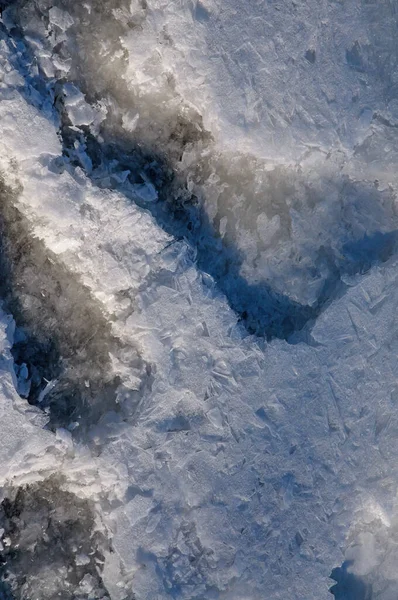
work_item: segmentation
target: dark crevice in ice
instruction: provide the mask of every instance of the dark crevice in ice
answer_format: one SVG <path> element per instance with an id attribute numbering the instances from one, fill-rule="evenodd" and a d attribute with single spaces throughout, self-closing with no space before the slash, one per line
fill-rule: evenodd
<path id="1" fill-rule="evenodd" d="M 271 339 L 278 338 L 293 341 L 292 335 L 311 325 L 327 306 L 342 295 L 348 287 L 343 277 L 367 273 L 373 266 L 386 261 L 397 251 L 398 231 L 378 232 L 366 234 L 361 238 L 342 243 L 342 258 L 337 256 L 330 248 L 321 246 L 318 251 L 318 261 L 320 265 L 328 265 L 329 274 L 313 306 L 303 305 L 276 291 L 266 280 L 251 284 L 240 272 L 245 259 L 243 252 L 227 239 L 223 240 L 206 212 L 200 199 L 189 192 L 164 158 L 132 144 L 127 148 L 125 142 L 100 142 L 83 126 L 79 132 L 71 130 L 69 121 L 64 117 L 60 128 L 65 156 L 74 166 L 85 168 L 83 156 L 88 156 L 93 167 L 90 176 L 93 182 L 103 186 L 103 172 L 111 174 L 109 186 L 120 190 L 116 177 L 119 172 L 129 170 L 128 182 L 134 185 L 150 181 L 158 192 L 158 201 L 149 203 L 133 196 L 134 202 L 151 212 L 157 223 L 176 239 L 185 239 L 193 250 L 197 265 L 200 270 L 211 275 L 218 287 L 225 295 L 229 303 L 249 332 Z M 357 195 L 359 190 L 353 190 L 353 195 Z M 112 184 L 112 172 L 116 181 Z M 369 194 L 364 187 L 363 194 Z"/>
<path id="2" fill-rule="evenodd" d="M 111 551 L 109 542 L 103 533 L 97 529 L 92 505 L 89 501 L 81 499 L 70 492 L 63 490 L 58 479 L 54 476 L 45 481 L 5 490 L 0 507 L 1 546 L 0 555 L 0 598 L 9 598 L 15 600 L 39 599 L 44 600 L 74 600 L 109 600 L 109 596 L 102 580 L 101 574 L 105 560 L 104 553 Z"/>
<path id="3" fill-rule="evenodd" d="M 26 81 L 20 92 L 50 119 L 57 122 L 63 145 L 63 157 L 53 161 L 51 168 L 58 170 L 78 166 L 83 169 L 95 185 L 117 189 L 133 201 L 150 211 L 157 223 L 176 239 L 185 239 L 191 247 L 200 270 L 211 275 L 248 332 L 271 339 L 280 338 L 293 342 L 306 339 L 312 325 L 327 306 L 345 292 L 348 286 L 346 276 L 365 273 L 374 265 L 386 261 L 396 250 L 397 232 L 374 232 L 354 240 L 347 240 L 342 246 L 344 256 L 340 257 L 328 247 L 320 245 L 314 267 L 316 273 L 326 266 L 329 273 L 313 305 L 301 304 L 277 290 L 267 280 L 249 281 L 242 274 L 245 256 L 230 237 L 220 235 L 219 224 L 211 221 L 203 205 L 203 199 L 188 190 L 187 182 L 179 174 L 179 161 L 185 149 L 201 143 L 205 145 L 209 142 L 209 134 L 203 127 L 200 116 L 196 116 L 193 122 L 179 117 L 175 119 L 175 131 L 161 143 L 149 144 L 133 134 L 126 134 L 121 126 L 112 130 L 105 125 L 101 131 L 101 137 L 96 136 L 85 126 L 73 127 L 64 108 L 63 80 L 48 79 L 38 70 L 35 55 L 25 43 L 22 29 L 15 26 L 12 31 L 17 57 L 14 64 Z M 148 182 L 156 189 L 158 200 L 150 202 L 138 198 L 128 189 Z M 86 79 L 88 69 L 81 69 L 80 77 L 84 92 L 89 93 L 90 86 Z M 14 17 L 17 21 L 19 6 L 30 6 L 25 2 L 12 2 L 15 7 Z M 120 176 L 129 170 L 125 185 L 120 183 Z M 350 190 L 355 197 L 362 192 L 359 188 Z M 88 100 L 99 100 L 95 95 Z M 364 188 L 363 194 L 370 194 Z M 374 204 L 377 199 L 375 189 Z"/>
<path id="4" fill-rule="evenodd" d="M 80 436 L 106 413 L 120 410 L 116 390 L 120 382 L 112 373 L 109 352 L 118 355 L 119 343 L 112 335 L 110 324 L 105 317 L 101 307 L 88 290 L 71 271 L 67 270 L 54 254 L 47 249 L 42 241 L 33 235 L 28 220 L 17 207 L 18 193 L 11 190 L 0 181 L 0 296 L 5 310 L 13 315 L 16 325 L 12 350 L 20 395 L 28 400 L 30 404 L 38 406 L 48 414 L 50 428 L 68 427 Z M 130 348 L 131 367 L 141 371 L 143 364 L 135 348 Z"/>
<path id="5" fill-rule="evenodd" d="M 192 247 L 198 269 L 212 276 L 220 290 L 224 293 L 230 305 L 250 333 L 265 336 L 269 339 L 276 337 L 287 339 L 295 330 L 301 330 L 308 321 L 316 318 L 319 309 L 302 305 L 277 292 L 268 283 L 251 284 L 239 273 L 245 256 L 233 245 L 223 242 L 211 222 L 199 199 L 188 192 L 185 186 L 179 183 L 173 170 L 163 157 L 144 148 L 113 141 L 100 143 L 83 127 L 80 132 L 72 132 L 66 119 L 60 130 L 64 146 L 64 156 L 74 165 L 84 169 L 84 155 L 88 156 L 94 168 L 90 175 L 93 182 L 103 186 L 102 181 L 96 180 L 97 173 L 103 173 L 110 165 L 115 164 L 115 177 L 120 171 L 129 170 L 128 181 L 133 185 L 149 181 L 156 189 L 158 196 L 158 202 L 150 203 L 133 196 L 132 201 L 150 212 L 160 226 L 176 240 L 184 239 Z M 79 149 L 84 148 L 84 154 L 76 152 L 75 144 L 77 140 Z M 112 176 L 109 187 L 121 190 L 117 183 L 112 184 Z"/>

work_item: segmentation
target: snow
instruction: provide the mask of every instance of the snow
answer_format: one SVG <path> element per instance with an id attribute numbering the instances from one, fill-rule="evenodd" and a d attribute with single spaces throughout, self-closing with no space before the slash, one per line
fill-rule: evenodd
<path id="1" fill-rule="evenodd" d="M 63 597 L 158 600 L 163 598 L 247 600 L 328 597 L 333 578 L 363 600 L 371 587 L 371 599 L 390 600 L 396 596 L 397 446 L 397 162 L 394 28 L 397 16 L 393 3 L 285 1 L 243 3 L 232 0 L 170 3 L 163 0 L 71 3 L 19 2 L 3 10 L 0 38 L 0 135 L 2 266 L 0 329 L 0 465 L 3 586 L 12 596 Z M 57 554 L 51 514 L 55 515 L 66 544 L 64 558 Z"/>

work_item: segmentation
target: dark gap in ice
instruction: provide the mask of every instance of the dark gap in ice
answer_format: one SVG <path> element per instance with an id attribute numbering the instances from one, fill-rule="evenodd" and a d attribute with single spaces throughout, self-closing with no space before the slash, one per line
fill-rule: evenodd
<path id="1" fill-rule="evenodd" d="M 164 158 L 147 149 L 130 144 L 130 149 L 126 149 L 124 142 L 119 145 L 114 141 L 100 143 L 83 127 L 71 137 L 68 123 L 61 130 L 65 154 L 72 164 L 85 168 L 75 150 L 75 142 L 82 146 L 100 173 L 106 171 L 112 175 L 112 168 L 131 171 L 130 183 L 140 183 L 139 173 L 144 173 L 146 179 L 152 183 L 158 192 L 159 201 L 151 203 L 134 198 L 135 202 L 151 212 L 157 223 L 176 239 L 185 239 L 193 249 L 198 267 L 212 276 L 249 332 L 271 339 L 276 337 L 292 341 L 291 336 L 313 322 L 329 304 L 343 294 L 347 287 L 343 280 L 345 275 L 365 274 L 374 265 L 387 261 L 396 251 L 398 236 L 397 231 L 380 232 L 365 234 L 362 238 L 348 241 L 342 245 L 343 257 L 339 257 L 327 247 L 320 247 L 318 253 L 319 264 L 327 264 L 330 274 L 326 280 L 315 304 L 311 306 L 303 305 L 280 293 L 265 281 L 251 283 L 241 275 L 241 268 L 245 258 L 242 252 L 230 241 L 221 238 L 203 207 L 201 201 L 186 189 Z M 96 184 L 96 169 L 91 174 L 92 181 Z"/>
<path id="2" fill-rule="evenodd" d="M 346 272 L 349 274 L 354 274 L 358 272 L 364 273 L 369 270 L 372 266 L 378 262 L 386 262 L 395 251 L 397 242 L 397 232 L 394 231 L 386 233 L 377 232 L 372 235 L 365 234 L 363 238 L 355 242 L 347 242 L 343 247 L 344 254 L 347 262 Z"/>
<path id="3" fill-rule="evenodd" d="M 188 190 L 187 182 L 178 176 L 178 163 L 185 149 L 198 143 L 207 144 L 210 134 L 203 128 L 200 115 L 192 122 L 178 115 L 175 119 L 175 130 L 165 142 L 149 144 L 136 135 L 129 135 L 120 125 L 112 129 L 105 125 L 99 139 L 85 126 L 73 127 L 64 109 L 62 85 L 64 80 L 46 79 L 43 73 L 31 74 L 30 67 L 36 58 L 24 42 L 23 28 L 15 27 L 12 32 L 18 47 L 18 60 L 14 63 L 25 80 L 25 86 L 20 91 L 49 118 L 49 107 L 51 103 L 58 113 L 65 163 L 58 159 L 53 162 L 54 170 L 67 168 L 67 163 L 81 167 L 97 186 L 117 189 L 135 202 L 151 212 L 157 223 L 176 239 L 185 239 L 193 249 L 199 269 L 211 275 L 248 332 L 271 339 L 276 337 L 292 342 L 309 340 L 307 333 L 321 312 L 347 289 L 346 276 L 364 273 L 373 266 L 388 259 L 396 251 L 397 233 L 383 231 L 370 233 L 361 239 L 349 240 L 343 245 L 344 257 L 338 257 L 331 248 L 320 245 L 314 271 L 320 271 L 325 264 L 329 273 L 314 304 L 302 304 L 276 289 L 267 280 L 249 281 L 241 274 L 245 258 L 242 252 L 228 236 L 221 237 L 218 223 L 212 222 L 203 207 L 203 201 Z M 133 185 L 148 182 L 156 189 L 158 201 L 141 200 L 120 184 L 120 174 L 128 170 L 127 183 Z M 80 67 L 79 82 L 89 101 L 99 100 L 101 90 L 90 90 L 88 70 Z M 24 0 L 12 2 L 17 8 L 13 17 L 18 21 L 18 8 L 31 6 Z M 45 19 L 46 3 L 34 6 L 40 13 L 40 18 Z M 349 61 L 355 63 L 357 51 L 355 47 Z M 113 2 L 106 2 L 106 11 L 117 5 Z M 60 5 L 71 8 L 75 7 L 65 1 Z M 351 189 L 355 197 L 362 191 Z M 96 23 L 101 16 L 95 12 Z M 377 203 L 376 190 L 373 202 Z M 364 189 L 365 196 L 370 191 Z M 86 60 L 84 51 L 82 61 Z"/>
<path id="4" fill-rule="evenodd" d="M 309 63 L 314 64 L 316 61 L 316 51 L 313 49 L 308 49 L 305 53 L 305 57 Z"/>
<path id="5" fill-rule="evenodd" d="M 14 316 L 16 330 L 12 349 L 20 395 L 49 414 L 49 427 L 53 430 L 58 427 L 70 427 L 78 435 L 97 422 L 105 412 L 120 410 L 115 393 L 120 381 L 112 374 L 109 352 L 118 353 L 118 341 L 112 336 L 110 324 L 106 319 L 99 304 L 74 274 L 66 269 L 54 254 L 47 249 L 42 241 L 33 235 L 28 220 L 16 207 L 18 194 L 9 189 L 0 179 L 0 294 L 5 310 Z M 131 363 L 140 368 L 142 362 L 135 349 L 131 347 Z"/>
<path id="6" fill-rule="evenodd" d="M 102 579 L 101 574 L 105 560 L 104 553 L 111 551 L 110 545 L 104 534 L 97 529 L 92 504 L 87 500 L 81 499 L 70 492 L 62 490 L 62 481 L 54 476 L 44 481 L 6 490 L 0 508 L 1 547 L 0 554 L 0 598 L 9 598 L 15 600 L 24 600 L 36 598 L 42 600 L 63 600 L 82 599 L 110 600 Z"/>
<path id="7" fill-rule="evenodd" d="M 334 568 L 331 574 L 330 578 L 337 582 L 329 590 L 336 600 L 372 600 L 372 587 L 357 576 L 349 571 L 349 567 L 352 565 L 352 561 L 345 561 L 341 567 Z"/>
<path id="8" fill-rule="evenodd" d="M 304 306 L 277 292 L 268 283 L 251 284 L 239 273 L 245 256 L 233 245 L 222 242 L 197 198 L 177 184 L 173 170 L 165 160 L 148 149 L 131 146 L 129 150 L 125 150 L 124 144 L 110 143 L 100 143 L 87 132 L 82 143 L 81 134 L 78 134 L 80 144 L 84 144 L 86 152 L 93 164 L 98 164 L 98 171 L 102 172 L 114 162 L 120 170 L 131 170 L 130 183 L 140 183 L 139 173 L 145 173 L 146 178 L 156 187 L 159 198 L 158 202 L 150 203 L 133 198 L 137 204 L 150 211 L 158 224 L 176 239 L 185 239 L 194 250 L 197 264 L 200 270 L 211 275 L 249 332 L 265 336 L 270 339 L 276 337 L 286 339 L 297 330 L 301 330 L 309 320 L 316 318 L 318 310 L 308 306 Z M 64 152 L 73 165 L 85 167 L 76 155 L 74 144 L 70 138 L 70 128 L 64 138 L 62 127 L 62 138 L 64 142 Z M 97 183 L 95 170 L 91 175 L 93 183 Z"/>
<path id="9" fill-rule="evenodd" d="M 0 581 L 0 600 L 15 600 L 15 596 L 13 595 L 12 590 L 8 582 L 4 581 Z"/>
<path id="10" fill-rule="evenodd" d="M 350 49 L 346 49 L 345 56 L 346 54 L 346 61 L 349 67 L 350 67 L 361 72 L 365 70 L 365 66 L 363 54 L 361 46 L 357 40 Z"/>

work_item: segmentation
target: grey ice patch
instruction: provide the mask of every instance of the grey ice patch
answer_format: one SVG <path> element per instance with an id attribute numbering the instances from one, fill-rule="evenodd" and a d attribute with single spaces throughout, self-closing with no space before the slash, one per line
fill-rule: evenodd
<path id="1" fill-rule="evenodd" d="M 96 529 L 93 509 L 89 501 L 80 499 L 72 493 L 62 490 L 61 483 L 55 476 L 45 481 L 6 490 L 0 508 L 1 548 L 0 553 L 0 573 L 3 590 L 0 586 L 0 597 L 16 600 L 52 600 L 56 597 L 60 600 L 110 600 L 101 577 L 104 561 L 104 553 L 109 551 L 109 543 L 104 534 Z"/>

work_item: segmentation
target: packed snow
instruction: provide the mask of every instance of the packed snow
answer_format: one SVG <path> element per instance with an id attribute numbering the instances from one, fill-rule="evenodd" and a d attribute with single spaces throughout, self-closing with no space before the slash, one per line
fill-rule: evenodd
<path id="1" fill-rule="evenodd" d="M 10 599 L 160 600 L 165 598 L 207 600 L 317 600 L 334 596 L 343 600 L 393 600 L 397 597 L 398 473 L 398 257 L 397 12 L 395 1 L 242 0 L 86 0 L 9 0 L 0 2 L 0 357 L 0 597 Z"/>

